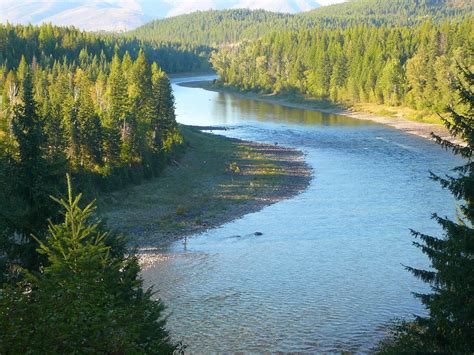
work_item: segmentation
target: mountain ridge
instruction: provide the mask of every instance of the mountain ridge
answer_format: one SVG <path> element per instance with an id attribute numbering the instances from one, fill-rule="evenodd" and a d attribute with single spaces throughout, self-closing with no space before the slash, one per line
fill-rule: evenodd
<path id="1" fill-rule="evenodd" d="M 413 26 L 428 21 L 437 23 L 449 18 L 462 17 L 474 13 L 474 3 L 462 0 L 385 0 L 357 0 L 319 8 L 295 14 L 286 14 L 257 10 L 235 9 L 202 11 L 165 19 L 154 20 L 128 33 L 132 36 L 157 43 L 168 42 L 175 42 L 209 46 L 217 48 L 223 45 L 233 44 L 249 40 L 254 40 L 272 32 L 277 32 L 281 33 L 315 28 L 323 30 L 330 28 L 345 28 L 358 25 L 391 26 Z"/>
<path id="2" fill-rule="evenodd" d="M 36 24 L 51 22 L 56 25 L 66 26 L 71 25 L 84 30 L 93 31 L 124 31 L 136 28 L 154 19 L 166 18 L 196 11 L 215 10 L 221 10 L 232 8 L 262 9 L 267 11 L 295 13 L 310 10 L 321 6 L 316 0 L 205 0 L 201 1 L 169 0 L 152 1 L 148 0 L 75 0 L 66 2 L 57 0 L 0 0 L 0 22 L 20 23 L 25 24 L 29 23 Z"/>

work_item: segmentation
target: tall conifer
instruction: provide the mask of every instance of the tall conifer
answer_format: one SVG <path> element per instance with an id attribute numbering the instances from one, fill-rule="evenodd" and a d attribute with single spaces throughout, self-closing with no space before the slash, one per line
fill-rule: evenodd
<path id="1" fill-rule="evenodd" d="M 428 316 L 418 316 L 413 323 L 405 323 L 395 328 L 393 336 L 384 341 L 380 348 L 382 353 L 418 352 L 427 353 L 469 354 L 474 352 L 474 182 L 474 96 L 474 74 L 465 68 L 460 68 L 461 75 L 455 86 L 460 97 L 458 109 L 449 108 L 450 117 L 443 119 L 451 134 L 465 142 L 464 144 L 453 143 L 433 135 L 440 145 L 465 159 L 465 164 L 454 169 L 457 175 L 443 177 L 432 174 L 432 178 L 440 183 L 442 187 L 448 189 L 460 202 L 456 220 L 434 214 L 433 218 L 438 222 L 444 231 L 444 236 L 440 237 L 431 236 L 415 231 L 411 232 L 420 240 L 413 243 L 430 259 L 432 268 L 428 270 L 406 267 L 411 273 L 429 285 L 431 289 L 430 293 L 415 293 L 428 310 Z"/>

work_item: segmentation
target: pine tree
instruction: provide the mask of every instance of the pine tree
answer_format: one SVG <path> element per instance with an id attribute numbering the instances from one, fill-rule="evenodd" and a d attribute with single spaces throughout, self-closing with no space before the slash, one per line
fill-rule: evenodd
<path id="1" fill-rule="evenodd" d="M 414 231 L 412 233 L 421 240 L 414 243 L 431 260 L 432 270 L 425 270 L 407 267 L 410 272 L 431 286 L 432 293 L 426 294 L 415 293 L 415 296 L 419 298 L 429 311 L 429 317 L 417 317 L 413 323 L 405 323 L 395 329 L 394 337 L 381 346 L 381 352 L 396 353 L 403 351 L 419 352 L 458 353 L 474 353 L 474 347 L 474 163 L 473 159 L 474 147 L 474 74 L 465 68 L 460 68 L 461 75 L 456 85 L 460 100 L 459 109 L 449 108 L 450 117 L 444 119 L 445 124 L 453 136 L 460 138 L 465 144 L 452 143 L 434 135 L 440 145 L 465 159 L 465 164 L 454 169 L 458 176 L 442 177 L 432 174 L 432 178 L 450 191 L 460 202 L 457 221 L 434 214 L 433 217 L 444 230 L 444 237 L 434 237 Z"/>
<path id="2" fill-rule="evenodd" d="M 160 125 L 162 140 L 162 149 L 166 151 L 170 149 L 172 144 L 179 143 L 182 139 L 177 127 L 175 112 L 175 101 L 170 81 L 166 75 L 163 75 L 158 78 L 157 84 L 159 88 L 159 120 L 161 121 Z"/>
<path id="3" fill-rule="evenodd" d="M 114 165 L 118 163 L 120 152 L 120 139 L 125 137 L 127 124 L 126 118 L 130 115 L 128 114 L 129 108 L 128 87 L 126 79 L 123 74 L 120 59 L 116 53 L 112 60 L 110 76 L 108 82 L 108 111 L 104 120 L 105 136 L 105 147 L 108 161 Z"/>
<path id="4" fill-rule="evenodd" d="M 395 106 L 400 104 L 400 101 L 403 96 L 404 84 L 404 72 L 399 60 L 397 59 L 393 59 L 388 61 L 383 70 L 378 83 L 383 94 L 383 102 L 386 104 L 393 105 Z"/>
<path id="5" fill-rule="evenodd" d="M 162 102 L 161 97 L 162 89 L 161 87 L 162 83 L 162 78 L 166 75 L 158 67 L 154 62 L 151 68 L 152 76 L 152 87 L 153 113 L 149 136 L 149 145 L 155 153 L 160 153 L 162 147 L 162 143 L 165 130 L 164 120 L 162 116 Z"/>
<path id="6" fill-rule="evenodd" d="M 47 262 L 39 272 L 22 271 L 23 281 L 15 285 L 5 286 L 0 297 L 0 353 L 64 353 L 79 354 L 83 353 L 140 354 L 171 354 L 178 347 L 170 341 L 163 316 L 164 305 L 159 301 L 152 300 L 152 289 L 143 290 L 143 283 L 139 275 L 140 270 L 136 257 L 129 254 L 117 237 L 102 230 L 101 222 L 94 219 L 94 203 L 81 208 L 81 195 L 73 196 L 69 178 L 67 199 L 54 199 L 63 210 L 63 219 L 59 224 L 50 223 L 47 238 L 42 241 L 38 238 L 39 247 L 37 251 L 46 257 Z"/>
<path id="7" fill-rule="evenodd" d="M 45 146 L 46 140 L 43 123 L 37 111 L 32 82 L 31 72 L 23 57 L 19 72 L 20 84 L 18 103 L 13 107 L 12 122 L 12 131 L 15 153 L 9 167 L 11 176 L 16 176 L 9 184 L 12 194 L 10 201 L 3 201 L 12 205 L 2 207 L 2 218 L 9 238 L 13 238 L 10 245 L 11 250 L 6 252 L 10 254 L 11 259 L 20 258 L 26 267 L 33 268 L 37 265 L 38 261 L 33 250 L 36 244 L 29 238 L 33 231 L 41 231 L 46 227 L 45 222 L 46 218 L 54 216 L 53 208 L 48 201 L 48 197 L 52 191 L 54 182 L 54 171 L 45 158 Z"/>
<path id="8" fill-rule="evenodd" d="M 62 110 L 63 116 L 63 125 L 65 133 L 66 147 L 66 155 L 68 160 L 73 168 L 80 165 L 80 131 L 77 116 L 78 107 L 77 102 L 77 91 L 72 88 L 64 93 Z"/>
<path id="9" fill-rule="evenodd" d="M 113 127 L 120 127 L 124 120 L 128 110 L 129 103 L 127 89 L 127 82 L 122 71 L 120 59 L 117 54 L 112 58 L 111 70 L 108 83 L 109 106 L 108 119 L 108 126 Z"/>
<path id="10" fill-rule="evenodd" d="M 70 89 L 68 79 L 63 73 L 59 71 L 59 65 L 55 66 L 56 72 L 51 76 L 52 82 L 48 91 L 48 109 L 44 119 L 45 123 L 45 132 L 47 136 L 48 147 L 50 156 L 56 158 L 59 156 L 63 156 L 66 148 L 66 136 L 64 130 L 65 126 L 64 117 L 64 112 L 67 106 L 65 103 L 70 95 Z"/>
<path id="11" fill-rule="evenodd" d="M 129 91 L 131 110 L 131 115 L 134 120 L 128 127 L 130 136 L 132 140 L 133 144 L 131 152 L 132 156 L 135 160 L 142 160 L 143 156 L 147 149 L 147 136 L 151 126 L 151 122 L 153 118 L 154 112 L 152 92 L 151 71 L 150 66 L 146 60 L 144 52 L 141 50 L 136 60 L 133 64 L 131 72 Z"/>
<path id="12" fill-rule="evenodd" d="M 151 69 L 146 59 L 144 52 L 141 50 L 138 56 L 132 67 L 130 85 L 131 83 L 130 95 L 132 103 L 132 108 L 138 122 L 143 126 L 147 125 L 150 123 L 153 113 L 152 90 L 151 73 Z"/>
<path id="13" fill-rule="evenodd" d="M 91 167 L 97 164 L 100 164 L 102 159 L 102 128 L 101 123 L 95 111 L 91 95 L 91 84 L 83 71 L 79 69 L 76 74 L 76 81 L 77 81 L 75 89 L 77 93 L 76 105 L 77 109 L 76 118 L 79 131 L 80 161 L 81 166 L 86 166 Z"/>

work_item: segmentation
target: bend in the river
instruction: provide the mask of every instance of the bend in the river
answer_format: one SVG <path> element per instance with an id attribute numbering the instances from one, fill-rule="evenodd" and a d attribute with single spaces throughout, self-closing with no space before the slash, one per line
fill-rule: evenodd
<path id="1" fill-rule="evenodd" d="M 425 312 L 418 301 L 410 293 L 425 288 L 400 265 L 426 266 L 427 260 L 411 243 L 409 228 L 429 233 L 440 233 L 439 229 L 430 218 L 432 211 L 453 216 L 455 205 L 450 195 L 429 179 L 428 172 L 445 173 L 460 162 L 432 142 L 382 125 L 319 112 L 294 109 L 219 93 L 174 85 L 178 121 L 187 124 L 209 126 L 226 126 L 234 129 L 217 133 L 237 138 L 284 145 L 304 150 L 307 161 L 314 170 L 314 177 L 308 189 L 302 194 L 190 239 L 185 247 L 179 242 L 164 251 L 166 258 L 143 273 L 147 283 L 154 284 L 171 312 L 168 325 L 174 337 L 187 343 L 191 352 L 262 352 L 368 351 L 384 333 L 384 327 L 392 317 L 406 317 Z M 254 236 L 255 231 L 263 232 L 263 236 Z"/>

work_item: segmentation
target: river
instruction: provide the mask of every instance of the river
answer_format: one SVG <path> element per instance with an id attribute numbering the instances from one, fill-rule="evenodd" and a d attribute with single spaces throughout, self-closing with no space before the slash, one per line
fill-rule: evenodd
<path id="1" fill-rule="evenodd" d="M 174 79 L 177 118 L 180 123 L 196 125 L 224 125 L 232 129 L 218 133 L 232 137 L 293 147 L 304 151 L 307 163 L 313 168 L 313 179 L 308 189 L 296 196 L 189 239 L 186 247 L 180 241 L 163 250 L 164 259 L 143 272 L 147 285 L 152 285 L 166 304 L 169 312 L 168 326 L 175 340 L 183 340 L 191 353 L 228 352 L 334 352 L 339 351 L 366 352 L 383 336 L 387 323 L 395 317 L 409 318 L 413 314 L 423 314 L 424 310 L 419 301 L 411 295 L 411 291 L 426 291 L 427 287 L 404 270 L 403 266 L 428 267 L 427 258 L 412 244 L 409 228 L 439 235 L 441 230 L 430 217 L 433 212 L 453 216 L 455 212 L 454 199 L 436 183 L 429 179 L 429 170 L 442 175 L 461 162 L 432 142 L 379 124 L 240 98 L 234 95 L 177 86 L 190 79 Z M 253 236 L 255 231 L 262 232 L 262 236 Z"/>

